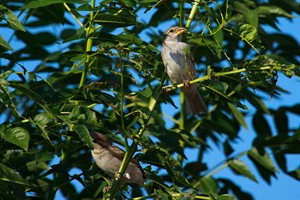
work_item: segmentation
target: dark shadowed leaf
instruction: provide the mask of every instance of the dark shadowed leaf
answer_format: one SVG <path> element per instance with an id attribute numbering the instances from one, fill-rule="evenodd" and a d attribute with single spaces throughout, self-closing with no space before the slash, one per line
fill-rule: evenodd
<path id="1" fill-rule="evenodd" d="M 8 184 L 12 183 L 25 186 L 32 186 L 34 185 L 30 185 L 26 179 L 25 179 L 19 174 L 15 172 L 11 169 L 4 165 L 0 163 L 0 173 L 1 175 L 0 180 L 7 183 Z"/>

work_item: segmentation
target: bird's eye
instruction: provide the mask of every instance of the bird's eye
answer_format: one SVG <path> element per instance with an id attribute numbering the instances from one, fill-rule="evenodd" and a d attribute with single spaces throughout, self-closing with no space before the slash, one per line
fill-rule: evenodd
<path id="1" fill-rule="evenodd" d="M 172 33 L 175 31 L 172 29 L 169 31 Z"/>

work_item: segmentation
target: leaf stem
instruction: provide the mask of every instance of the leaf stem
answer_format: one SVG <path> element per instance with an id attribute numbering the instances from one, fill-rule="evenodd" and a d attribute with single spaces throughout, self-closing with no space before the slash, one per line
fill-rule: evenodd
<path id="1" fill-rule="evenodd" d="M 202 77 L 195 79 L 191 81 L 190 80 L 190 84 L 194 84 L 200 82 L 204 82 L 202 81 L 208 80 L 212 77 L 211 76 L 219 77 L 220 76 L 224 76 L 232 74 L 235 74 L 247 71 L 260 71 L 270 69 L 272 69 L 272 67 L 258 67 L 260 68 L 256 68 L 248 69 L 244 68 L 231 71 L 225 72 L 220 72 L 214 73 L 211 75 L 206 75 Z M 180 88 L 184 86 L 184 83 L 183 83 L 176 85 L 172 85 L 164 86 L 163 89 L 173 90 L 177 88 Z"/>
<path id="2" fill-rule="evenodd" d="M 181 108 L 180 111 L 180 115 L 179 128 L 180 130 L 184 130 L 185 129 L 186 115 L 185 98 L 184 94 L 181 90 L 180 95 L 180 104 Z M 179 163 L 182 164 L 183 160 L 183 157 L 182 156 L 178 154 L 177 158 Z M 185 144 L 183 140 L 179 140 L 179 144 L 182 149 L 184 149 Z M 179 171 L 176 175 L 178 179 L 180 175 L 180 172 Z"/>
<path id="3" fill-rule="evenodd" d="M 92 32 L 93 34 L 94 30 L 93 20 L 94 16 L 94 9 L 93 9 L 95 6 L 95 0 L 92 0 L 92 8 L 90 12 L 89 21 L 89 25 L 87 29 L 87 37 L 86 49 L 86 53 L 91 51 L 92 49 L 92 45 L 93 41 L 91 37 L 89 37 Z M 79 88 L 83 86 L 85 82 L 88 70 L 90 63 L 91 56 L 87 54 L 83 70 L 81 77 L 80 84 L 79 83 Z"/>
<path id="4" fill-rule="evenodd" d="M 124 68 L 125 66 L 123 65 L 122 58 L 121 50 L 119 50 L 120 66 L 121 70 L 120 77 L 121 75 L 120 86 L 121 84 L 120 93 L 120 116 L 121 124 L 122 134 L 124 137 L 126 151 L 128 149 L 127 132 L 125 127 L 124 112 Z"/>
<path id="5" fill-rule="evenodd" d="M 181 28 L 183 25 L 184 17 L 183 8 L 184 4 L 184 0 L 181 0 L 179 4 L 180 14 L 179 24 Z"/>
<path id="6" fill-rule="evenodd" d="M 128 165 L 137 149 L 137 142 L 133 140 L 133 142 L 131 146 L 127 148 L 125 154 L 118 172 L 118 176 L 116 176 L 109 192 L 106 196 L 105 199 L 113 199 L 120 185 L 120 180 L 123 175 L 125 172 Z M 165 79 L 163 75 L 163 77 L 156 88 L 154 90 L 153 94 L 150 98 L 148 105 L 148 107 L 147 118 L 139 131 L 138 130 L 137 137 L 138 139 L 142 137 L 143 133 L 144 133 L 149 122 L 155 107 L 157 103 L 162 90 L 162 86 L 164 82 Z"/>
<path id="7" fill-rule="evenodd" d="M 201 0 L 195 0 L 194 2 L 194 6 L 193 4 L 192 9 L 189 16 L 186 24 L 186 28 L 189 29 L 192 21 L 197 10 L 199 4 Z"/>
<path id="8" fill-rule="evenodd" d="M 63 4 L 66 9 L 70 14 L 77 22 L 81 27 L 85 27 L 84 26 L 78 18 L 72 13 L 70 7 L 66 4 L 68 3 L 63 3 Z"/>
<path id="9" fill-rule="evenodd" d="M 224 161 L 218 164 L 214 167 L 211 168 L 210 172 L 206 175 L 204 175 L 208 177 L 213 175 L 225 168 L 229 166 L 231 160 L 237 160 L 247 154 L 248 154 L 248 150 L 243 152 L 242 152 L 235 156 L 233 156 L 230 158 L 226 159 L 225 163 Z M 216 167 L 219 166 L 221 167 Z M 222 164 L 223 163 L 225 164 Z"/>

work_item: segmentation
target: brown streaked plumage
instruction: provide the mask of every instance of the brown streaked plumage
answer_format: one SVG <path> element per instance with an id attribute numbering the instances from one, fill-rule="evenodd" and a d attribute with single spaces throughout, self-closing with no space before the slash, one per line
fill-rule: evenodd
<path id="1" fill-rule="evenodd" d="M 92 151 L 92 155 L 98 167 L 111 177 L 113 177 L 117 174 L 121 164 L 123 157 L 124 159 L 125 152 L 121 149 L 119 147 L 115 146 L 111 143 L 106 136 L 100 133 L 96 132 L 91 132 L 90 134 L 93 139 L 93 145 L 94 149 Z M 136 160 L 132 159 L 128 165 L 126 170 L 123 176 L 123 180 L 127 183 L 133 183 L 138 184 L 142 186 L 144 183 L 143 170 L 139 164 Z"/>

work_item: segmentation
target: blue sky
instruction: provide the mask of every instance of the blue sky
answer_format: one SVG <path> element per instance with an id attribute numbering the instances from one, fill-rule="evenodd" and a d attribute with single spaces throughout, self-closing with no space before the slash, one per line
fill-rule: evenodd
<path id="1" fill-rule="evenodd" d="M 295 200 L 300 200 L 300 183 L 281 172 L 277 174 L 277 180 L 272 178 L 270 186 L 261 179 L 255 168 L 248 159 L 242 158 L 241 160 L 247 163 L 251 170 L 258 179 L 258 184 L 251 181 L 243 177 L 235 175 L 227 168 L 218 172 L 214 177 L 224 177 L 228 178 L 231 177 L 233 181 L 237 182 L 242 185 L 243 190 L 248 192 L 254 195 L 255 199 L 260 200 L 280 200 L 284 199 Z M 265 101 L 268 106 L 272 108 L 276 108 L 283 105 L 293 105 L 300 102 L 300 89 L 299 85 L 300 79 L 296 78 L 289 79 L 282 75 L 279 76 L 278 85 L 290 92 L 290 94 L 284 94 L 278 99 L 266 99 Z M 292 35 L 300 44 L 300 17 L 296 17 L 292 22 L 281 18 L 278 25 L 283 32 Z M 223 156 L 222 150 L 211 142 L 212 151 L 204 156 L 210 167 L 214 166 L 225 159 Z M 239 152 L 249 149 L 252 141 L 255 136 L 254 130 L 250 128 L 249 130 L 241 130 L 242 141 L 235 145 Z M 288 157 L 289 165 L 289 169 L 292 170 L 300 166 L 300 155 L 292 155 Z M 290 126 L 297 128 L 299 127 L 300 118 L 293 115 L 289 115 L 289 120 Z M 175 20 L 169 24 L 163 24 L 158 27 L 159 30 L 163 31 L 175 24 Z M 174 108 L 171 106 L 165 106 L 163 110 L 171 116 L 174 112 Z M 188 157 L 189 161 L 195 159 L 194 151 L 189 150 L 185 153 Z M 8 39 L 10 35 L 6 30 L 0 30 L 0 34 L 6 39 Z M 141 16 L 139 18 L 147 21 L 151 12 Z M 55 199 L 59 200 L 64 199 L 59 192 Z M 13 41 L 11 44 L 14 48 L 18 45 L 17 41 Z M 174 98 L 174 101 L 178 106 L 179 102 L 178 98 Z M 269 28 L 267 31 L 271 33 L 276 31 Z M 72 173 L 80 173 L 76 169 Z M 171 126 L 170 120 L 166 126 Z M 250 118 L 246 121 L 251 124 Z M 59 161 L 57 157 L 54 161 L 55 162 Z M 79 189 L 82 187 L 77 183 Z M 25 64 L 25 67 L 30 65 Z M 145 39 L 147 41 L 146 36 Z"/>

